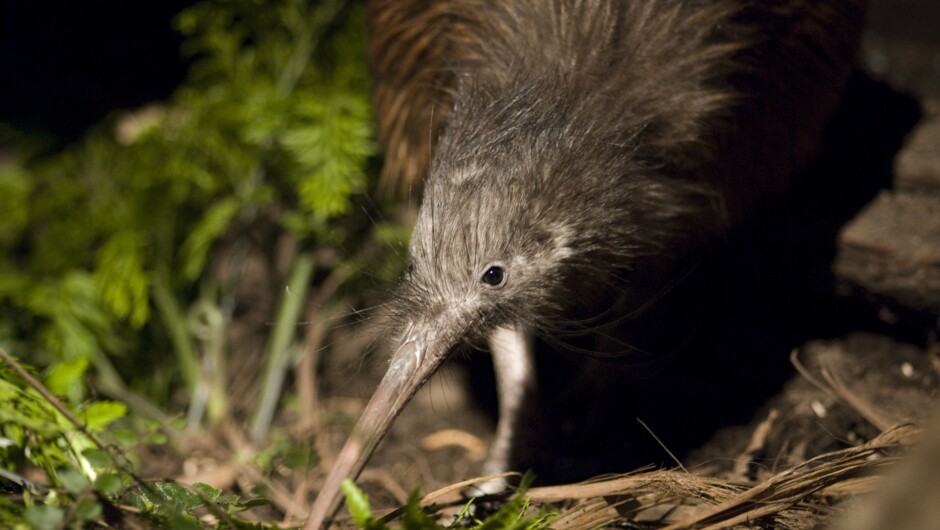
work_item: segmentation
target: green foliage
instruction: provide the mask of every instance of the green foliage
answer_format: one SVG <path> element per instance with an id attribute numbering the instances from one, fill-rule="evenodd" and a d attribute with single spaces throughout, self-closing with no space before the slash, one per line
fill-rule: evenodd
<path id="1" fill-rule="evenodd" d="M 151 521 L 154 527 L 203 529 L 216 527 L 205 522 L 201 516 L 211 512 L 219 522 L 218 528 L 277 528 L 247 522 L 237 517 L 238 513 L 252 507 L 267 504 L 267 500 L 259 497 L 244 499 L 198 483 L 191 488 L 167 481 L 149 483 L 140 481 L 127 468 L 128 460 L 115 441 L 121 436 L 128 442 L 136 442 L 136 436 L 129 439 L 125 429 L 106 429 L 123 417 L 124 406 L 118 403 L 103 401 L 91 401 L 78 405 L 61 402 L 81 423 L 85 431 L 81 431 L 49 401 L 5 364 L 0 363 L 0 398 L 8 405 L 0 408 L 0 461 L 7 469 L 33 467 L 43 470 L 50 488 L 24 479 L 16 481 L 26 485 L 20 500 L 8 495 L 0 496 L 0 528 L 82 528 L 88 522 L 100 522 L 105 505 L 127 517 L 140 515 Z M 94 441 L 86 433 L 99 433 Z M 15 476 L 7 473 L 2 480 Z"/>
<path id="2" fill-rule="evenodd" d="M 529 500 L 525 493 L 533 478 L 531 474 L 527 474 L 515 494 L 494 513 L 482 521 L 470 520 L 474 499 L 470 500 L 467 506 L 447 528 L 469 528 L 473 530 L 540 530 L 548 528 L 554 517 L 553 513 L 543 508 L 536 511 L 530 509 Z M 372 513 L 368 498 L 351 480 L 347 479 L 342 482 L 342 487 L 348 509 L 357 527 L 366 530 L 392 530 L 385 522 L 375 517 Z M 409 497 L 401 518 L 401 530 L 444 530 L 430 511 L 421 507 L 419 494 L 415 490 Z"/>
<path id="3" fill-rule="evenodd" d="M 253 529 L 277 529 L 276 525 L 263 525 L 246 521 L 237 517 L 237 513 L 252 507 L 266 504 L 267 500 L 260 498 L 243 501 L 236 495 L 223 495 L 222 491 L 205 484 L 196 484 L 191 488 L 170 481 L 160 481 L 128 492 L 125 496 L 127 501 L 150 519 L 157 527 L 179 529 L 201 529 L 214 527 L 206 524 L 202 514 L 211 513 L 219 520 L 218 528 Z"/>
<path id="4" fill-rule="evenodd" d="M 18 166 L 0 164 L 0 212 L 4 212 L 0 217 L 0 245 L 10 244 L 15 234 L 21 233 L 29 221 L 28 200 L 32 187 L 29 172 Z"/>
<path id="5" fill-rule="evenodd" d="M 0 365 L 0 437 L 4 442 L 0 447 L 0 459 L 7 473 L 14 469 L 31 468 L 41 469 L 52 488 L 23 479 L 24 495 L 21 503 L 7 498 L 0 502 L 0 527 L 61 528 L 67 522 L 81 523 L 98 519 L 103 511 L 100 502 L 91 496 L 92 487 L 105 475 L 98 475 L 113 466 L 113 458 L 97 449 L 96 441 L 91 438 L 92 433 L 100 432 L 125 415 L 124 404 L 105 401 L 89 401 L 80 406 L 72 405 L 69 412 L 81 421 L 84 430 L 80 430 L 45 397 L 25 381 L 6 364 Z M 61 406 L 66 406 L 68 391 L 85 370 L 81 363 L 60 366 L 47 377 L 66 399 Z M 113 490 L 113 479 L 104 479 L 103 484 L 112 483 L 109 489 Z"/>
<path id="6" fill-rule="evenodd" d="M 83 378 L 89 366 L 90 360 L 86 357 L 77 357 L 73 359 L 62 361 L 51 366 L 45 378 L 44 384 L 53 394 L 68 397 L 71 402 L 82 402 L 84 391 Z"/>
<path id="7" fill-rule="evenodd" d="M 152 292 L 156 282 L 166 281 L 169 291 L 185 308 L 196 284 L 201 283 L 217 241 L 256 222 L 263 211 L 314 247 L 336 232 L 335 220 L 351 210 L 352 197 L 365 189 L 368 179 L 367 162 L 376 153 L 364 53 L 364 10 L 362 4 L 342 1 L 283 0 L 272 2 L 207 0 L 179 14 L 176 25 L 187 38 L 184 51 L 195 58 L 189 78 L 166 104 L 151 105 L 133 114 L 116 115 L 87 135 L 80 143 L 54 155 L 26 156 L 0 163 L 0 288 L 0 320 L 18 320 L 13 330 L 0 325 L 0 344 L 37 347 L 53 360 L 92 359 L 101 354 L 147 356 L 136 330 L 167 327 L 172 315 L 160 314 L 162 321 L 153 322 Z"/>
<path id="8" fill-rule="evenodd" d="M 419 501 L 420 497 L 415 489 L 409 496 L 402 519 L 402 529 L 443 530 L 443 527 L 437 523 L 436 519 L 420 507 Z"/>
<path id="9" fill-rule="evenodd" d="M 350 479 L 344 479 L 341 484 L 347 507 L 355 522 L 360 528 L 371 530 L 378 530 L 388 528 L 384 523 L 373 516 L 368 498 Z"/>
<path id="10" fill-rule="evenodd" d="M 43 469 L 53 480 L 62 480 L 58 470 L 62 468 L 80 470 L 92 481 L 96 474 L 94 467 L 83 454 L 95 445 L 84 433 L 78 432 L 67 418 L 34 389 L 26 385 L 7 365 L 0 365 L 0 438 L 5 441 L 0 447 L 0 461 L 9 469 L 29 465 Z M 86 431 L 90 433 L 102 431 L 125 414 L 126 408 L 124 404 L 110 401 L 90 401 L 75 409 L 74 414 L 83 420 Z M 63 379 L 61 372 L 56 377 Z"/>
<path id="11" fill-rule="evenodd" d="M 310 233 L 322 232 L 328 220 L 348 211 L 351 194 L 362 191 L 366 182 L 365 163 L 375 152 L 363 43 L 361 9 L 349 14 L 352 23 L 327 39 L 331 23 L 345 4 L 335 0 L 311 3 L 297 0 L 288 0 L 260 9 L 256 2 L 231 3 L 226 10 L 208 2 L 187 10 L 178 19 L 178 27 L 190 38 L 185 49 L 200 58 L 192 73 L 197 86 L 210 85 L 212 90 L 183 89 L 179 95 L 186 108 L 199 110 L 188 118 L 196 123 L 226 123 L 226 127 L 211 138 L 201 126 L 184 136 L 210 147 L 237 144 L 241 156 L 215 161 L 208 167 L 190 168 L 193 178 L 209 189 L 226 189 L 243 202 L 271 200 L 287 189 L 293 190 L 292 209 L 286 217 L 300 217 L 306 222 L 290 225 Z M 220 216 L 233 206 L 228 204 L 206 215 Z M 311 59 L 319 60 L 317 69 L 307 67 Z M 227 175 L 243 175 L 241 181 L 234 181 Z M 227 171 L 214 171 L 215 166 L 228 166 Z M 193 145 L 186 140 L 180 147 Z"/>
<path id="12" fill-rule="evenodd" d="M 272 470 L 277 467 L 300 471 L 314 467 L 319 462 L 315 450 L 308 441 L 278 433 L 271 438 L 258 452 L 254 457 L 254 461 L 261 470 Z"/>
<path id="13" fill-rule="evenodd" d="M 132 451 L 140 444 L 167 444 L 166 426 L 142 428 L 127 408 L 163 419 L 177 413 L 183 399 L 209 393 L 200 384 L 225 389 L 223 333 L 228 322 L 222 301 L 233 299 L 233 282 L 222 281 L 212 267 L 227 249 L 254 244 L 246 234 L 255 231 L 270 240 L 289 236 L 307 260 L 320 248 L 331 258 L 296 283 L 296 292 L 310 284 L 313 271 L 327 276 L 339 269 L 344 282 L 367 263 L 390 261 L 384 256 L 362 256 L 361 248 L 383 248 L 393 229 L 377 234 L 350 221 L 357 195 L 367 189 L 376 152 L 365 59 L 365 8 L 362 0 L 206 0 L 182 12 L 175 20 L 193 62 L 189 77 L 167 101 L 112 116 L 88 132 L 79 142 L 58 152 L 45 152 L 29 139 L 0 123 L 0 141 L 15 145 L 0 161 L 0 344 L 44 369 L 44 384 L 82 425 L 82 430 L 6 366 L 0 366 L 0 464 L 6 472 L 39 474 L 45 481 L 17 496 L 0 496 L 0 528 L 78 528 L 132 505 L 136 518 L 164 528 L 262 528 L 235 517 L 239 512 L 267 501 L 262 498 L 241 499 L 206 486 L 185 487 L 173 482 L 145 483 L 134 476 Z M 284 443 L 258 456 L 270 466 L 307 467 L 317 459 L 311 449 Z M 297 321 L 281 325 L 288 332 L 284 352 L 295 351 Z M 101 394 L 123 401 L 88 399 Z M 132 389 L 158 402 L 155 406 Z M 288 355 L 283 369 L 293 366 Z"/>
<path id="14" fill-rule="evenodd" d="M 143 326 L 149 318 L 148 296 L 147 292 L 150 284 L 149 274 L 144 265 L 144 249 L 142 245 L 147 237 L 133 230 L 122 230 L 110 235 L 101 247 L 96 258 L 95 278 L 100 294 L 102 304 L 116 317 L 121 320 L 127 320 L 135 329 Z"/>
<path id="15" fill-rule="evenodd" d="M 33 505 L 26 508 L 25 513 L 25 519 L 31 528 L 38 530 L 54 530 L 61 527 L 64 516 L 63 510 L 57 507 L 49 505 Z"/>

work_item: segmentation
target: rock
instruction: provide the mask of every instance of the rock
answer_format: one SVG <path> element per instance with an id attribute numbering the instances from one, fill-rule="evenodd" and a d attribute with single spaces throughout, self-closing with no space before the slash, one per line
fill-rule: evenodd
<path id="1" fill-rule="evenodd" d="M 887 299 L 904 307 L 940 315 L 940 196 L 929 194 L 895 193 L 884 191 L 844 227 L 839 236 L 838 251 L 834 266 L 835 273 L 841 281 L 878 298 Z"/>
<path id="2" fill-rule="evenodd" d="M 898 155 L 895 162 L 895 185 L 898 190 L 913 193 L 926 193 L 934 195 L 940 200 L 940 113 L 935 112 L 926 117 L 922 123 L 916 128 L 907 141 L 905 147 Z M 940 103 L 924 104 L 928 111 L 940 109 Z"/>

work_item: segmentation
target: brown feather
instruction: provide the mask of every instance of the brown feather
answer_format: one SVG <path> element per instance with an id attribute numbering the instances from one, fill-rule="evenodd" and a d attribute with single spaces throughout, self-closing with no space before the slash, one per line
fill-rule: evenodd
<path id="1" fill-rule="evenodd" d="M 742 189 L 778 190 L 812 152 L 854 57 L 862 5 L 860 0 L 751 0 L 676 1 L 523 0 L 498 2 L 479 0 L 376 0 L 371 7 L 371 49 L 380 140 L 387 150 L 381 188 L 398 193 L 419 191 L 436 143 L 446 126 L 461 81 L 498 86 L 516 74 L 518 68 L 554 68 L 566 70 L 580 79 L 571 89 L 603 94 L 622 101 L 610 111 L 629 111 L 638 120 L 645 120 L 644 145 L 680 172 L 693 173 L 690 178 L 720 183 L 731 217 L 750 206 L 757 193 L 743 193 Z M 769 156 L 776 162 L 770 171 L 727 171 L 731 167 L 766 164 Z M 747 131 L 748 145 L 740 145 L 740 131 Z M 721 167 L 702 158 L 711 154 Z M 801 131 L 794 143 L 793 131 Z"/>

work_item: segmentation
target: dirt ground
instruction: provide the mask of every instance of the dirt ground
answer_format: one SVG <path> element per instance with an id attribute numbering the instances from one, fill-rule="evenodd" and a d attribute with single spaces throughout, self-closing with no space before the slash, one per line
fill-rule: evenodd
<path id="1" fill-rule="evenodd" d="M 539 351 L 541 393 L 547 397 L 531 462 L 540 484 L 580 480 L 604 473 L 628 472 L 644 466 L 683 467 L 702 474 L 754 481 L 819 454 L 860 444 L 899 421 L 924 417 L 938 386 L 938 304 L 916 308 L 833 273 L 832 263 L 842 251 L 841 232 L 881 191 L 892 187 L 895 157 L 919 122 L 927 120 L 940 91 L 940 5 L 927 0 L 873 1 L 863 50 L 863 73 L 856 77 L 822 155 L 783 205 L 775 206 L 742 233 L 734 235 L 720 256 L 710 257 L 669 304 L 683 308 L 678 318 L 668 310 L 645 317 L 638 325 L 653 325 L 682 338 L 683 345 L 665 366 L 643 371 L 562 356 L 546 348 Z M 488 357 L 481 353 L 448 364 L 407 407 L 359 480 L 377 507 L 399 505 L 413 487 L 425 492 L 477 475 L 495 426 L 495 394 Z M 385 351 L 380 348 L 364 361 L 356 351 L 334 353 L 324 361 L 325 408 L 330 412 L 326 462 L 338 450 L 383 372 Z M 940 238 L 923 243 L 940 248 Z"/>

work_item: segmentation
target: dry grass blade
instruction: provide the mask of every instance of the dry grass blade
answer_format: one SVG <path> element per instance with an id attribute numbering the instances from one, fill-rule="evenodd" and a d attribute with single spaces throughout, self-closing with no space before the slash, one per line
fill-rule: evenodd
<path id="1" fill-rule="evenodd" d="M 886 456 L 884 452 L 909 446 L 920 431 L 908 424 L 889 429 L 868 443 L 818 456 L 751 487 L 730 480 L 693 475 L 677 470 L 648 470 L 584 483 L 547 487 L 532 488 L 527 493 L 533 503 L 564 503 L 570 505 L 554 519 L 553 528 L 595 528 L 621 521 L 639 522 L 665 530 L 716 529 L 728 528 L 772 516 L 775 527 L 786 528 L 803 527 L 830 509 L 826 498 L 870 491 L 880 483 L 880 478 L 871 474 L 898 460 L 893 456 Z M 441 491 L 452 491 L 467 485 L 461 484 Z"/>
<path id="2" fill-rule="evenodd" d="M 632 501 L 628 500 L 617 503 L 612 503 L 606 498 L 589 499 L 575 508 L 564 512 L 553 521 L 552 528 L 560 530 L 604 527 L 615 522 L 623 517 L 622 513 L 623 505 Z"/>
<path id="3" fill-rule="evenodd" d="M 433 511 L 437 508 L 465 503 L 467 498 L 460 494 L 467 488 L 474 485 L 484 483 L 493 480 L 512 477 L 520 477 L 522 474 L 515 472 L 507 472 L 503 473 L 478 477 L 455 483 L 430 493 L 422 497 L 419 501 L 420 505 Z M 376 513 L 383 521 L 390 521 L 395 519 L 401 515 L 406 507 L 403 506 L 386 512 L 378 511 Z M 435 503 L 439 504 L 436 506 L 430 506 Z M 508 490 L 506 494 L 512 493 Z M 496 494 L 499 496 L 504 494 Z"/>
<path id="4" fill-rule="evenodd" d="M 528 495 L 534 502 L 557 502 L 580 499 L 627 495 L 641 495 L 647 493 L 671 494 L 675 496 L 693 496 L 698 491 L 724 487 L 735 487 L 720 479 L 691 475 L 683 471 L 663 470 L 641 471 L 625 475 L 575 484 L 556 486 L 533 488 L 528 491 Z"/>
<path id="5" fill-rule="evenodd" d="M 503 473 L 490 475 L 471 479 L 459 482 L 437 490 L 422 497 L 420 500 L 421 505 L 426 506 L 434 502 L 444 499 L 447 495 L 459 492 L 464 489 L 474 485 L 503 478 L 516 477 L 520 477 L 522 474 L 515 472 L 505 472 Z"/>
<path id="6" fill-rule="evenodd" d="M 655 470 L 586 483 L 533 489 L 528 492 L 533 502 L 556 502 L 582 500 L 573 507 L 563 511 L 554 521 L 553 528 L 594 528 L 624 519 L 649 522 L 671 520 L 688 513 L 689 506 L 704 503 L 720 503 L 743 491 L 744 487 L 721 479 L 692 475 L 680 470 Z"/>
<path id="7" fill-rule="evenodd" d="M 767 438 L 771 431 L 773 425 L 779 415 L 779 411 L 773 408 L 768 414 L 767 418 L 761 422 L 753 432 L 750 440 L 744 451 L 736 459 L 732 476 L 744 480 L 747 476 L 748 468 L 751 464 L 753 455 L 757 453 L 766 443 Z"/>
<path id="8" fill-rule="evenodd" d="M 917 430 L 909 425 L 902 425 L 883 433 L 866 444 L 839 451 L 818 456 L 800 465 L 785 471 L 744 492 L 693 517 L 668 526 L 665 530 L 681 530 L 689 528 L 706 528 L 712 530 L 726 528 L 780 512 L 803 502 L 812 495 L 830 486 L 872 471 L 893 462 L 894 458 L 874 458 L 880 451 L 897 446 L 914 436 Z"/>

